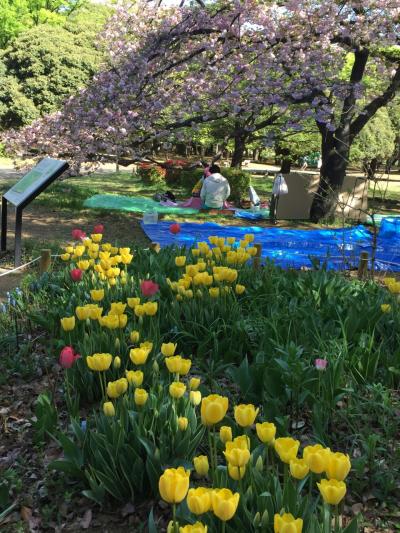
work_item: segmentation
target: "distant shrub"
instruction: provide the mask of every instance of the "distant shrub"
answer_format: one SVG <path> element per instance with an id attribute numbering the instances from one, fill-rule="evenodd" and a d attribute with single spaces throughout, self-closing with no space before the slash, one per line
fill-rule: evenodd
<path id="1" fill-rule="evenodd" d="M 143 181 L 144 183 L 151 184 L 156 184 L 164 182 L 166 174 L 166 170 L 160 166 L 147 163 L 141 163 L 138 168 L 137 173 Z"/>

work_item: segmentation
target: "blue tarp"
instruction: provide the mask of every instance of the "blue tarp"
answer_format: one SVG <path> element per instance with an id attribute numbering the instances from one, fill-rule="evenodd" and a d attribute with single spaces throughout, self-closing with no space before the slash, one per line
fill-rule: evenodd
<path id="1" fill-rule="evenodd" d="M 171 221 L 146 225 L 142 223 L 142 227 L 147 236 L 154 242 L 158 242 L 162 247 L 175 244 L 179 246 L 192 246 L 201 241 L 206 241 L 209 236 L 214 235 L 225 237 L 231 236 L 240 239 L 247 233 L 254 233 L 256 242 L 262 244 L 262 258 L 273 260 L 278 265 L 284 268 L 291 268 L 312 267 L 315 261 L 326 265 L 328 269 L 338 270 L 342 269 L 355 268 L 358 264 L 361 251 L 368 251 L 371 256 L 373 238 L 371 232 L 361 225 L 352 228 L 308 230 L 273 228 L 225 226 L 214 223 L 180 223 L 181 229 L 180 233 L 176 235 L 171 234 L 169 230 Z M 376 270 L 385 270 L 400 271 L 400 219 L 386 219 L 382 224 L 381 228 L 382 236 L 378 235 L 378 242 L 376 258 Z"/>

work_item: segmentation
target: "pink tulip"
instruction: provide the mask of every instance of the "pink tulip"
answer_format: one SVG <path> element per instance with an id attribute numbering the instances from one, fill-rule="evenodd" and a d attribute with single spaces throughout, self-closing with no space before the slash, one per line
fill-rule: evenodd
<path id="1" fill-rule="evenodd" d="M 150 280 L 146 280 L 141 282 L 140 287 L 142 294 L 147 297 L 153 296 L 155 294 L 159 291 L 159 285 Z"/>
<path id="2" fill-rule="evenodd" d="M 75 282 L 77 282 L 81 281 L 83 275 L 83 271 L 79 269 L 72 269 L 70 272 L 71 279 Z"/>
<path id="3" fill-rule="evenodd" d="M 71 368 L 78 357 L 76 356 L 79 354 L 75 354 L 72 346 L 66 346 L 60 351 L 59 362 L 60 366 L 61 366 L 66 369 Z"/>
<path id="4" fill-rule="evenodd" d="M 85 238 L 87 234 L 80 229 L 73 229 L 72 232 L 72 238 L 75 240 L 81 240 Z"/>
<path id="5" fill-rule="evenodd" d="M 181 230 L 181 228 L 179 224 L 175 223 L 170 225 L 169 229 L 172 234 L 178 234 Z"/>
<path id="6" fill-rule="evenodd" d="M 316 360 L 315 358 L 314 364 L 317 370 L 322 371 L 323 371 L 326 369 L 328 362 L 326 359 L 321 359 L 317 358 Z"/>
<path id="7" fill-rule="evenodd" d="M 104 232 L 104 225 L 100 224 L 98 224 L 94 226 L 93 231 L 94 234 L 103 234 Z"/>

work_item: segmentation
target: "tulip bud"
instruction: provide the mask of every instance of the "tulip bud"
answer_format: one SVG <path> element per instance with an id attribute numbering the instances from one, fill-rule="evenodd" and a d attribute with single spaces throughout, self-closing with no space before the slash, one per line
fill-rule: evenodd
<path id="1" fill-rule="evenodd" d="M 255 528 L 259 527 L 261 521 L 261 517 L 260 512 L 257 512 L 254 517 L 253 521 L 253 525 Z"/>
<path id="2" fill-rule="evenodd" d="M 267 527 L 269 522 L 269 514 L 267 510 L 265 510 L 261 518 L 261 528 L 263 529 Z"/>
<path id="3" fill-rule="evenodd" d="M 111 417 L 115 415 L 115 410 L 114 406 L 112 402 L 105 402 L 103 405 L 103 411 L 106 416 Z"/>
<path id="4" fill-rule="evenodd" d="M 121 360 L 119 356 L 114 357 L 113 366 L 115 369 L 119 369 L 121 365 Z"/>
<path id="5" fill-rule="evenodd" d="M 203 477 L 206 477 L 208 473 L 209 469 L 209 464 L 208 457 L 203 455 L 199 455 L 201 456 L 198 456 L 193 459 L 194 465 L 195 470 L 197 474 Z"/>
<path id="6" fill-rule="evenodd" d="M 120 342 L 119 338 L 116 338 L 115 341 L 115 348 L 116 352 L 119 352 L 120 350 Z"/>
<path id="7" fill-rule="evenodd" d="M 160 452 L 159 448 L 156 448 L 154 454 L 155 459 L 158 460 L 160 459 Z"/>
<path id="8" fill-rule="evenodd" d="M 246 498 L 251 498 L 253 494 L 253 490 L 250 484 L 248 488 L 248 490 L 247 488 L 245 495 L 246 493 Z"/>
<path id="9" fill-rule="evenodd" d="M 152 368 L 154 372 L 154 373 L 158 373 L 159 371 L 159 366 L 157 362 L 158 361 L 154 361 L 152 367 Z"/>
<path id="10" fill-rule="evenodd" d="M 257 471 L 262 472 L 263 470 L 263 460 L 261 454 L 257 459 L 255 467 Z"/>
<path id="11" fill-rule="evenodd" d="M 178 421 L 177 419 L 179 430 L 184 431 L 187 429 L 188 425 L 188 421 L 187 417 L 178 417 Z"/>

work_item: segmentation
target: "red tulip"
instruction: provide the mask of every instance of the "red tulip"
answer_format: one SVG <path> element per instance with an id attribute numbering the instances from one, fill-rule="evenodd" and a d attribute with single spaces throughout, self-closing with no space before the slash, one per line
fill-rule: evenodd
<path id="1" fill-rule="evenodd" d="M 79 269 L 72 269 L 70 272 L 71 279 L 75 282 L 77 282 L 81 281 L 83 275 L 83 271 Z"/>
<path id="2" fill-rule="evenodd" d="M 81 240 L 85 238 L 87 234 L 80 229 L 73 229 L 72 232 L 72 236 L 74 240 Z"/>
<path id="3" fill-rule="evenodd" d="M 94 234 L 103 234 L 104 232 L 104 225 L 100 224 L 98 224 L 94 226 L 93 231 Z"/>
<path id="4" fill-rule="evenodd" d="M 72 367 L 76 359 L 77 359 L 81 356 L 79 354 L 75 354 L 72 346 L 66 346 L 61 350 L 59 358 L 59 363 L 63 368 L 67 369 Z"/>
<path id="5" fill-rule="evenodd" d="M 157 293 L 159 289 L 159 285 L 150 280 L 146 280 L 141 282 L 140 287 L 142 294 L 147 297 L 152 296 L 156 293 Z"/>
<path id="6" fill-rule="evenodd" d="M 169 229 L 172 234 L 178 234 L 181 230 L 181 228 L 179 224 L 175 223 L 170 225 Z"/>

